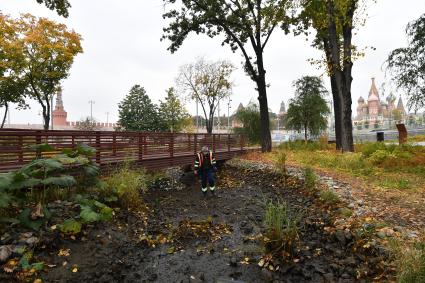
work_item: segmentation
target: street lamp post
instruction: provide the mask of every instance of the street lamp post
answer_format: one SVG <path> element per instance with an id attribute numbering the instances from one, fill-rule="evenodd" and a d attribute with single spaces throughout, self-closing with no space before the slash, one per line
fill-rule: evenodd
<path id="1" fill-rule="evenodd" d="M 199 122 L 198 107 L 198 98 L 196 98 L 196 132 L 198 133 L 199 126 Z"/>
<path id="2" fill-rule="evenodd" d="M 88 102 L 90 105 L 90 119 L 92 123 L 93 121 L 93 117 L 92 112 L 93 104 L 95 104 L 95 101 L 91 100 Z"/>
<path id="3" fill-rule="evenodd" d="M 52 94 L 51 97 L 50 108 L 51 124 L 51 130 L 55 129 L 54 128 L 53 123 L 53 102 L 54 94 Z"/>
<path id="4" fill-rule="evenodd" d="M 227 130 L 229 134 L 230 132 L 230 107 L 231 109 L 230 102 L 232 101 L 229 96 L 228 105 L 228 121 Z"/>

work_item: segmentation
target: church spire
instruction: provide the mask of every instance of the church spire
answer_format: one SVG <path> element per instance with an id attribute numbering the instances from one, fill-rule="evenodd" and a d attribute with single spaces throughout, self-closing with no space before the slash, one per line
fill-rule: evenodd
<path id="1" fill-rule="evenodd" d="M 403 103 L 401 95 L 400 94 L 399 99 L 397 104 L 397 108 L 401 113 L 401 114 L 405 115 L 407 114 Z"/>
<path id="2" fill-rule="evenodd" d="M 379 93 L 375 83 L 375 79 L 376 78 L 372 77 L 372 82 L 371 87 L 369 93 L 368 101 L 379 101 Z"/>

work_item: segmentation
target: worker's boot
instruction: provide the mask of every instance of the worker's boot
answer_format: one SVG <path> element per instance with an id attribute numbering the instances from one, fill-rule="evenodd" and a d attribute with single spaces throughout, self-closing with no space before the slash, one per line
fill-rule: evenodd
<path id="1" fill-rule="evenodd" d="M 207 195 L 207 190 L 209 189 L 205 188 L 201 188 L 202 194 L 205 199 Z"/>
<path id="2" fill-rule="evenodd" d="M 215 191 L 215 187 L 210 187 L 210 189 L 212 196 L 216 197 L 214 196 L 216 196 Z"/>

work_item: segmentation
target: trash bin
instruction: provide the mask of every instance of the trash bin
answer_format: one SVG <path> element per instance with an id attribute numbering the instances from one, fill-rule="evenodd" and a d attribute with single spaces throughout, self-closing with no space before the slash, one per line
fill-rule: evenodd
<path id="1" fill-rule="evenodd" d="M 384 132 L 377 132 L 377 141 L 380 142 L 384 142 Z"/>

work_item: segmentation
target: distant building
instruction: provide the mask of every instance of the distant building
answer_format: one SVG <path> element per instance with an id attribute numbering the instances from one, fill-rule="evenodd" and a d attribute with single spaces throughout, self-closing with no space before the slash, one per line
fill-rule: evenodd
<path id="1" fill-rule="evenodd" d="M 277 115 L 282 116 L 286 114 L 286 107 L 284 101 L 282 101 L 281 104 L 279 112 L 279 114 Z"/>
<path id="2" fill-rule="evenodd" d="M 53 125 L 56 126 L 66 126 L 68 125 L 67 118 L 67 113 L 64 109 L 62 97 L 62 91 L 60 88 L 57 94 L 55 108 L 53 111 Z"/>
<path id="3" fill-rule="evenodd" d="M 236 111 L 234 112 L 233 117 L 231 124 L 232 124 L 232 128 L 238 128 L 243 127 L 243 123 L 236 118 L 236 113 L 237 113 L 242 110 L 245 109 L 242 103 L 240 103 Z"/>
<path id="4" fill-rule="evenodd" d="M 400 96 L 396 107 L 395 103 L 396 99 L 391 93 L 385 100 L 381 100 L 378 90 L 375 83 L 375 78 L 372 78 L 372 82 L 367 101 L 361 96 L 358 100 L 357 114 L 353 122 L 355 126 L 358 130 L 365 129 L 381 128 L 381 127 L 392 124 L 393 122 L 402 121 L 406 118 L 407 114 L 401 96 Z"/>

